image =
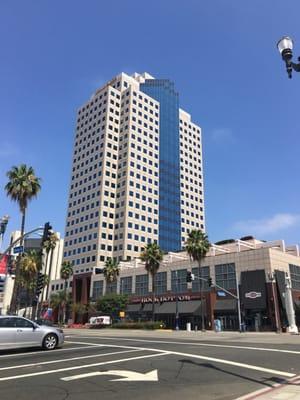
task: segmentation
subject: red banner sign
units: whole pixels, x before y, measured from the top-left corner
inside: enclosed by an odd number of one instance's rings
[[[7,255],[3,256],[3,257],[0,262],[0,274],[1,274],[5,275],[7,270],[8,259],[8,255]]]

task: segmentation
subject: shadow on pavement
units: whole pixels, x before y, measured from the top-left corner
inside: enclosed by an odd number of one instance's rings
[[[194,361],[186,359],[177,360],[185,364],[190,364],[195,365],[201,367],[208,368],[230,375],[246,380],[252,382],[267,386],[268,387],[273,387],[273,384],[269,382],[282,384],[288,382],[284,379],[283,379],[276,377],[271,377],[269,378],[265,377],[261,380],[260,380],[253,378],[248,377],[237,373],[231,372],[221,368],[209,363],[198,363]]]

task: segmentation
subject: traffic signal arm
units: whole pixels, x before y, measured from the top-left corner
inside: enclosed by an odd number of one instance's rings
[[[239,299],[239,296],[236,295],[224,288],[215,283],[213,286],[214,286],[219,289],[223,291],[229,295],[236,299]],[[210,287],[212,286],[212,277],[211,279],[210,277],[207,279],[194,275],[194,279],[201,280],[207,282]]]

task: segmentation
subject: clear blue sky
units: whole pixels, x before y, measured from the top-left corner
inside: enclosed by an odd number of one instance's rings
[[[37,200],[32,201],[28,210],[27,230],[50,220],[56,230],[63,233],[66,211],[76,110],[103,83],[122,71],[129,73],[146,71],[158,78],[169,78],[175,81],[180,97],[181,107],[189,111],[203,130],[207,232],[211,241],[251,234],[266,240],[282,238],[291,243],[299,243],[300,212],[299,157],[300,131],[300,73],[295,73],[292,80],[288,80],[285,69],[275,46],[280,36],[289,35],[295,39],[295,56],[300,55],[300,1],[256,0],[249,1],[229,0],[153,0],[149,2],[138,0],[83,1],[71,0],[17,0],[0,2],[0,194],[0,215],[10,214],[9,232],[20,227],[20,216],[17,206],[9,201],[3,189],[6,182],[6,170],[23,162],[33,166],[38,176],[42,178],[42,190]]]

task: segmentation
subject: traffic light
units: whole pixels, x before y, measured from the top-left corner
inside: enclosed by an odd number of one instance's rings
[[[207,280],[209,288],[210,287],[212,286],[212,279],[210,276]]]
[[[194,274],[193,274],[189,271],[187,271],[186,282],[190,282],[194,281],[195,278]]]
[[[43,232],[42,243],[43,243],[48,240],[49,240],[49,239],[53,232],[52,229],[52,227],[48,221],[47,223],[45,223]]]
[[[42,291],[42,290],[44,287],[45,275],[40,272],[38,272],[38,274],[36,284],[36,290],[35,292],[36,296],[39,296]]]
[[[15,273],[16,268],[16,264],[15,257],[13,255],[9,255],[8,257],[7,264],[7,271],[8,275],[14,275]]]

